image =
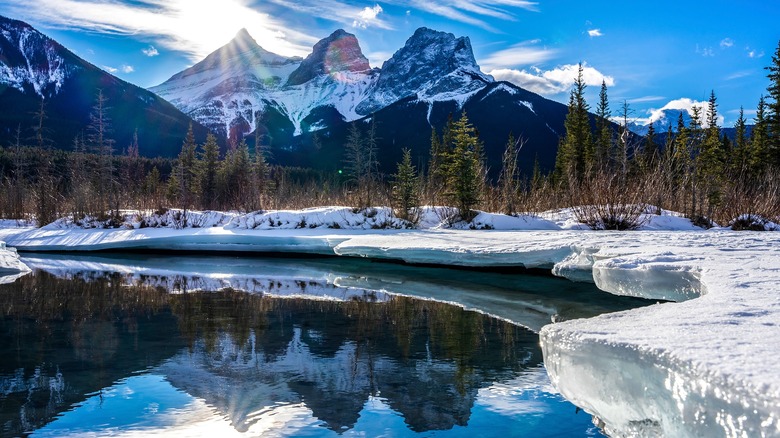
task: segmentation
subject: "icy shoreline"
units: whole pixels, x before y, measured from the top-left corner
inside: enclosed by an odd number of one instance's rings
[[[0,284],[4,284],[11,283],[20,277],[27,274],[31,270],[24,263],[20,261],[19,256],[14,248],[8,248],[4,242],[0,241]]]
[[[71,228],[23,230],[0,230],[0,238],[21,250],[178,249],[205,251],[285,251],[401,260],[416,263],[474,266],[520,266],[552,269],[552,273],[577,281],[594,281],[600,289],[616,294],[685,302],[661,304],[629,311],[547,325],[540,332],[547,367],[552,381],[565,397],[603,421],[605,429],[614,435],[719,436],[772,436],[780,434],[780,362],[774,360],[780,350],[775,341],[780,338],[780,234],[771,232],[683,231],[597,232],[572,230],[538,231],[400,230],[290,229],[248,229],[219,226],[210,228],[170,229],[88,230]]]

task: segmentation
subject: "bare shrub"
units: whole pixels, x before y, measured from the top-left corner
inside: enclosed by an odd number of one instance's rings
[[[635,185],[627,183],[625,178],[615,174],[604,172],[599,172],[575,182],[569,182],[569,201],[576,219],[594,230],[634,230],[640,228],[646,221],[647,204],[645,200],[643,190]],[[575,181],[571,177],[569,181]]]

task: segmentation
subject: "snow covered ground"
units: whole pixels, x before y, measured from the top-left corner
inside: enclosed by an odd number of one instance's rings
[[[476,266],[525,266],[551,269],[554,274],[578,281],[593,281],[601,289],[611,293],[677,301],[588,319],[573,320],[545,326],[540,333],[547,368],[554,385],[569,399],[601,420],[606,430],[613,435],[718,436],[780,436],[780,346],[780,234],[696,229],[686,220],[672,213],[651,217],[640,232],[594,232],[581,230],[566,211],[516,218],[482,213],[475,221],[488,231],[444,229],[428,216],[423,218],[423,230],[372,230],[371,223],[349,223],[347,210],[259,213],[230,219],[207,227],[182,229],[129,227],[117,230],[72,228],[65,224],[37,229],[0,229],[0,239],[23,250],[86,250],[121,248],[264,251],[288,251],[403,260],[408,262]],[[294,224],[272,225],[268,215],[279,214],[305,219],[306,227]],[[315,216],[337,215],[339,227],[330,226],[333,217],[315,222]]]
[[[6,247],[5,242],[0,242],[0,284],[5,284],[14,282],[18,278],[30,272],[30,269],[23,263],[19,259],[19,257],[15,249]]]

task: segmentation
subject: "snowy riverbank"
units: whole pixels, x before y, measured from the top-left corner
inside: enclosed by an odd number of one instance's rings
[[[10,283],[22,276],[27,274],[30,270],[24,263],[20,261],[19,256],[14,248],[7,247],[5,243],[0,241],[0,284],[5,284]]]
[[[169,249],[316,253],[402,260],[409,262],[477,266],[522,266],[552,269],[554,274],[578,281],[594,281],[600,289],[617,294],[678,301],[587,319],[574,320],[545,326],[541,331],[546,366],[554,384],[566,397],[604,421],[606,430],[616,435],[717,436],[771,436],[780,434],[780,362],[775,360],[780,350],[775,340],[780,339],[780,233],[737,232],[722,230],[681,231],[683,219],[669,214],[657,217],[656,222],[676,223],[666,228],[678,231],[598,232],[567,229],[564,222],[535,217],[535,226],[555,224],[543,231],[483,231],[440,229],[414,230],[390,230],[319,228],[268,229],[223,225],[200,228],[141,228],[110,230],[58,227],[30,230],[0,230],[0,238],[23,250]]]

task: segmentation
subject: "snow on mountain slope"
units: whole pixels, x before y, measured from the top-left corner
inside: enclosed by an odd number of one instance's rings
[[[25,23],[13,20],[3,19],[0,22],[0,76],[0,83],[24,92],[26,86],[31,86],[35,93],[42,97],[49,97],[59,92],[66,78],[70,77],[77,70],[76,66],[66,61],[62,53],[63,49],[59,44],[37,31]]]
[[[381,69],[371,69],[354,35],[339,29],[314,45],[312,53],[305,59],[284,57],[265,51],[243,30],[228,44],[210,55],[203,61],[151,89],[215,132],[236,139],[256,129],[255,118],[271,110],[277,111],[289,120],[296,135],[326,127],[327,121],[306,119],[317,115],[317,109],[332,108],[346,121],[353,121],[406,97],[415,96],[424,102],[455,101],[460,106],[494,79],[483,74],[476,63],[469,39],[465,37],[457,38],[452,34],[420,28]]]
[[[481,72],[475,60],[469,38],[465,37],[456,38],[453,34],[433,30],[426,28],[420,28],[407,40],[405,45],[383,64],[380,76],[370,98],[358,107],[358,112],[365,114],[375,111],[406,97],[413,95],[424,101],[463,101],[489,83],[493,82],[493,78]]]

